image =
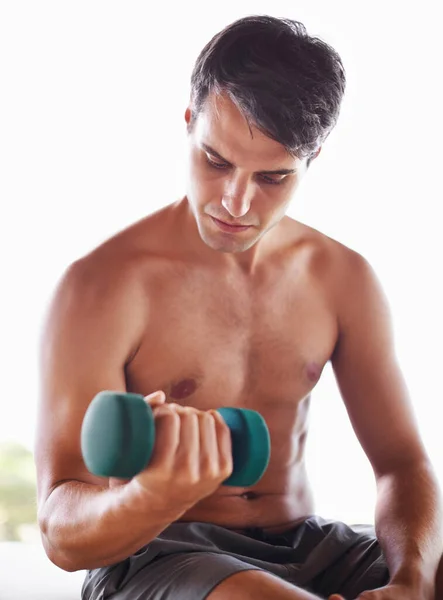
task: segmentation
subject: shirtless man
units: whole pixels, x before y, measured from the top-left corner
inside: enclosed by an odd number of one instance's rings
[[[125,229],[68,268],[57,287],[44,329],[42,348],[42,386],[35,457],[38,474],[38,519],[47,556],[65,571],[88,570],[82,593],[83,600],[176,599],[289,599],[442,600],[443,586],[437,591],[435,581],[442,550],[442,505],[437,481],[417,429],[406,387],[395,356],[388,305],[373,270],[361,255],[317,231],[284,215],[291,199],[336,121],[346,81],[339,56],[325,42],[309,37],[301,24],[268,17],[249,17],[227,27],[204,48],[193,71],[191,100],[185,115],[189,140],[189,178],[186,196]],[[311,393],[330,360],[353,427],[373,467],[377,485],[376,528],[372,533],[317,516],[305,467],[304,453]],[[81,457],[80,432],[86,408],[100,389],[142,393],[153,407],[157,433],[153,457],[146,470],[128,481],[99,478],[88,472]],[[215,410],[223,406],[249,407],[261,412],[269,427],[272,447],[270,464],[263,478],[250,489],[222,486],[232,469],[229,430]]]

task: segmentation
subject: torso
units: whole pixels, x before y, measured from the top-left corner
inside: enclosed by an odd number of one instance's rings
[[[251,278],[240,279],[221,269],[189,262],[166,251],[163,257],[156,246],[155,257],[141,270],[146,284],[148,319],[149,325],[135,355],[126,367],[127,390],[145,394],[161,389],[165,391],[168,400],[203,410],[225,406],[252,408],[262,414],[269,428],[271,440],[271,457],[269,467],[260,481],[251,488],[220,487],[214,495],[203,500],[181,518],[186,521],[207,521],[235,529],[248,527],[283,528],[314,512],[313,499],[305,467],[305,448],[308,415],[312,392],[333,352],[338,336],[335,298],[331,285],[339,251],[331,239],[307,227],[303,237],[299,233],[305,227],[297,223],[297,241],[288,252],[271,261]]]

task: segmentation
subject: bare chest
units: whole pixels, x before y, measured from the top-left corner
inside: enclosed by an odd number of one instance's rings
[[[171,278],[156,288],[156,294],[150,298],[148,325],[138,353],[127,369],[128,388],[144,394],[159,390],[165,391],[167,400],[191,405],[203,410],[225,406],[244,406],[265,412],[271,408],[294,406],[309,394],[319,379],[324,366],[331,356],[337,337],[336,319],[324,289],[309,277],[301,277],[293,283],[278,277],[268,277],[257,286],[246,289],[231,281],[210,277],[200,276]]]

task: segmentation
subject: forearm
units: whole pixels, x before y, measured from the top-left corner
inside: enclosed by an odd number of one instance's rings
[[[422,579],[432,583],[443,551],[443,511],[441,491],[431,465],[424,462],[403,467],[394,473],[379,477],[377,481],[377,498],[375,520],[376,533],[387,560],[391,578],[413,581]]]
[[[158,501],[147,507],[146,497],[138,504],[136,499],[127,486],[118,486],[113,488],[101,487],[80,482],[69,481],[59,485],[50,495],[39,514],[39,523],[45,549],[50,559],[59,567],[68,571],[96,568],[116,563],[126,558],[151,541],[169,525],[180,517],[181,513],[165,512]]]

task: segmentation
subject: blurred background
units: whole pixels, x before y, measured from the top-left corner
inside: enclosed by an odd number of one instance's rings
[[[213,35],[233,20],[252,13],[289,17],[302,21],[310,32],[332,45],[342,57],[349,81],[340,119],[294,198],[289,214],[362,253],[374,267],[390,302],[394,323],[397,355],[413,400],[418,424],[441,484],[443,480],[443,458],[440,422],[443,320],[441,208],[442,136],[441,34],[436,2],[385,2],[244,0],[240,3],[164,3],[97,1],[60,2],[11,0],[0,3],[0,188],[1,218],[0,254],[2,290],[0,297],[0,360],[2,391],[0,422],[0,540],[38,541],[35,519],[35,471],[33,458],[38,392],[38,350],[43,318],[56,283],[68,265],[119,230],[183,195],[186,140],[184,114],[187,105],[191,68],[200,50]],[[318,514],[352,523],[373,523],[375,489],[372,471],[351,428],[329,365],[314,391],[308,447],[308,463]]]

